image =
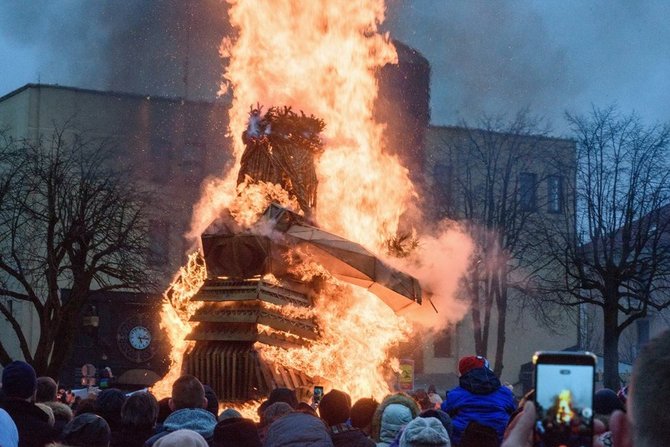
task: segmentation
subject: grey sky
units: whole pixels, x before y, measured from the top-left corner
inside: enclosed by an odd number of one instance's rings
[[[663,0],[636,1],[620,0],[530,0],[506,1],[388,0],[388,21],[385,27],[396,38],[420,50],[432,64],[432,121],[436,124],[457,124],[461,118],[473,122],[482,113],[515,112],[526,105],[552,122],[557,135],[565,132],[563,111],[585,112],[592,103],[602,107],[616,102],[624,112],[635,110],[647,121],[670,121],[670,2]],[[221,36],[227,32],[220,0],[182,2],[177,0],[129,1],[103,3],[80,0],[4,0],[0,5],[0,96],[31,81],[102,89],[127,90],[144,93],[182,95],[185,38],[208,43],[190,46],[190,95],[206,98],[215,93],[221,70],[216,48]]]

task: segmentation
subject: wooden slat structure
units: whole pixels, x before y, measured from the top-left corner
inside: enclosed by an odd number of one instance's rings
[[[310,318],[288,317],[281,312],[281,307],[289,304],[295,307],[309,309],[313,303],[305,285],[296,281],[273,283],[257,278],[241,280],[209,279],[193,299],[205,302],[190,320],[199,323],[187,339],[196,341],[194,349],[185,357],[184,372],[195,376],[213,388],[222,401],[235,402],[259,399],[265,396],[275,387],[295,388],[313,385],[311,379],[304,374],[281,365],[265,364],[255,347],[261,345],[275,346],[288,349],[300,347],[318,337],[318,329]]]

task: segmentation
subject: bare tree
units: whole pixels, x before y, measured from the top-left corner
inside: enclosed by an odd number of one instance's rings
[[[0,183],[3,187],[0,205],[0,298],[0,311],[12,327],[24,358],[33,365],[38,373],[57,377],[71,349],[82,310],[92,290],[141,290],[149,284],[151,275],[144,267],[147,247],[145,214],[147,201],[145,195],[111,169],[109,145],[103,141],[85,138],[69,129],[57,129],[51,136],[37,141],[3,138],[4,144],[0,148]],[[29,344],[24,327],[8,306],[8,300],[21,301],[31,307],[39,320],[39,338],[33,350]],[[7,350],[8,339],[0,341],[0,362],[5,365],[12,360]],[[61,298],[61,288],[70,289],[67,299]]]
[[[527,228],[537,220],[537,211],[541,204],[536,192],[537,186],[546,177],[548,169],[546,165],[538,172],[538,145],[543,145],[543,150],[549,150],[553,140],[544,138],[548,130],[541,127],[540,121],[529,116],[528,111],[522,111],[509,121],[499,117],[483,117],[475,129],[465,125],[452,131],[453,135],[443,141],[448,158],[437,167],[436,177],[443,177],[441,184],[447,216],[463,222],[476,244],[475,252],[469,269],[463,281],[463,290],[470,305],[476,354],[487,355],[493,326],[492,319],[496,315],[495,336],[496,345],[494,370],[498,375],[502,372],[510,291],[515,290],[524,294],[528,278],[541,268],[535,256],[531,256],[534,246]]]
[[[645,126],[635,114],[622,115],[613,107],[605,109],[593,109],[589,116],[567,115],[578,146],[578,168],[576,182],[576,233],[562,233],[560,228],[549,228],[546,234],[561,235],[550,239],[554,260],[562,266],[562,275],[544,283],[544,297],[566,306],[594,305],[602,310],[604,370],[604,385],[615,390],[618,386],[619,340],[623,331],[635,321],[646,316],[650,309],[660,310],[670,306],[670,195],[670,167],[668,163],[670,128],[666,126]]]

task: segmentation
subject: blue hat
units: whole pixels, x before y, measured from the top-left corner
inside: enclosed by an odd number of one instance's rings
[[[30,397],[35,393],[37,386],[36,373],[31,365],[23,361],[15,361],[4,367],[2,375],[2,389],[7,397],[26,399]]]

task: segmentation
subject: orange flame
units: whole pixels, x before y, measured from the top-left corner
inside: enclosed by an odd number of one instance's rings
[[[556,422],[566,424],[570,423],[570,422],[574,416],[574,412],[572,409],[572,393],[568,390],[562,390],[558,396],[557,403]]]
[[[187,265],[181,268],[170,286],[163,295],[163,302],[160,314],[161,321],[160,326],[165,332],[172,347],[170,355],[171,366],[168,374],[152,387],[152,393],[159,399],[171,396],[172,383],[180,376],[184,354],[193,347],[193,342],[184,339],[190,333],[194,326],[188,321],[203,302],[190,301],[203,284],[206,277],[206,271],[202,257],[197,252],[189,255]]]
[[[378,25],[384,20],[384,0],[353,1],[349,0],[308,1],[296,0],[228,0],[230,20],[236,31],[234,39],[225,38],[220,52],[227,61],[223,91],[232,90],[233,96],[230,112],[230,130],[234,143],[235,164],[223,179],[211,179],[203,186],[203,196],[196,206],[189,236],[196,240],[225,209],[229,209],[240,225],[248,226],[262,210],[270,196],[297,211],[291,197],[275,185],[244,182],[238,188],[236,180],[244,147],[241,136],[247,125],[249,107],[253,104],[286,105],[323,119],[326,125],[323,135],[325,150],[317,161],[318,197],[315,215],[319,227],[361,244],[373,252],[380,252],[384,241],[397,232],[401,215],[408,210],[417,195],[406,170],[396,158],[382,153],[382,126],[374,121],[373,108],[378,89],[374,73],[385,64],[396,62],[397,55],[387,36],[378,33]],[[397,370],[398,361],[389,358],[388,349],[408,336],[410,329],[404,318],[396,316],[381,300],[360,288],[340,284],[318,265],[301,265],[301,276],[318,275],[327,279],[311,310],[283,308],[277,310],[287,315],[315,318],[319,326],[320,338],[305,347],[288,350],[256,344],[263,357],[271,362],[302,370],[308,375],[327,377],[334,387],[350,392],[352,399],[373,396],[379,400],[390,391],[385,375],[389,368]],[[186,319],[194,310],[172,313],[166,308],[161,316],[165,325],[175,329],[175,335],[170,337],[174,347],[173,368],[161,384],[170,383],[179,375],[182,358],[188,347],[182,340],[191,328]],[[440,316],[444,325],[459,318],[465,310],[458,308],[453,314]],[[448,266],[455,274],[467,263]],[[432,244],[439,245],[457,245],[458,239]],[[197,274],[194,284],[202,281],[199,270],[181,275]],[[187,302],[192,295],[185,293],[178,303]]]

